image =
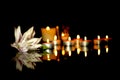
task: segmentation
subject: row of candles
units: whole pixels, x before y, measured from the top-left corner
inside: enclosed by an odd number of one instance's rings
[[[68,39],[63,41],[63,45],[68,46],[74,45],[75,43],[76,47],[79,47],[81,45],[82,46],[86,46],[90,43],[88,42],[92,42],[92,40],[88,40],[86,36],[85,35],[84,39],[80,38],[80,35],[77,35],[77,38],[72,40],[71,41],[71,37],[69,35]],[[47,39],[47,41],[43,43],[43,44],[49,48],[51,48],[55,45],[56,46],[57,45],[61,45],[61,40],[58,40],[56,35],[55,34],[54,39],[53,41],[49,41],[49,39]],[[100,35],[98,35],[96,39],[93,40],[93,43],[96,44],[101,44],[99,43],[103,40],[108,41],[110,39],[112,39],[108,37],[108,36],[107,34],[105,38],[101,38],[100,40]]]
[[[107,34],[105,37],[106,38],[101,38],[100,35],[96,36],[98,37],[92,40],[88,40],[87,37],[88,36],[84,36],[83,40],[80,36],[81,35],[77,35],[76,37],[77,38],[72,40],[68,33],[63,33],[62,31],[61,36],[60,38],[59,33],[59,29],[58,25],[56,28],[50,28],[48,25],[45,30],[45,28],[43,28],[41,29],[42,33],[43,39],[44,42],[42,44],[46,46],[47,46],[48,49],[46,50],[48,53],[55,53],[53,54],[47,54],[46,57],[42,58],[44,59],[51,60],[51,58],[57,58],[58,54],[58,50],[62,50],[62,55],[66,55],[65,54],[67,50],[68,55],[71,56],[72,54],[72,50],[73,50],[77,49],[77,53],[80,54],[81,51],[83,51],[86,58],[87,57],[87,53],[88,49],[87,45],[91,42],[93,41],[94,45],[94,47],[93,45],[94,49],[96,49],[98,53],[99,56],[101,51],[100,48],[100,43],[102,40],[107,41],[111,39],[112,38],[109,38]],[[108,53],[108,45],[105,45],[106,53]],[[71,49],[71,45],[72,46],[74,45],[76,46],[72,48],[74,49]],[[53,47],[53,52],[51,50]],[[60,59],[58,58],[57,60],[59,61]]]

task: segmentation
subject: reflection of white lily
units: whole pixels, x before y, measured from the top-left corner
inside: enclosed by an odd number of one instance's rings
[[[39,62],[43,61],[39,58],[43,56],[42,55],[36,52],[27,53],[27,52],[24,54],[23,54],[20,52],[18,52],[14,59],[15,59],[16,63],[16,69],[20,70],[21,71],[22,71],[23,65],[27,67],[28,68],[34,69],[35,65],[36,66],[35,62]]]
[[[12,45],[11,43],[11,46],[17,49],[19,50],[17,51],[23,52],[27,52],[29,50],[34,50],[41,47],[42,45],[38,43],[41,41],[41,37],[39,38],[34,38],[35,32],[33,29],[33,27],[32,27],[29,29],[22,35],[20,26],[17,27],[19,28],[15,28],[15,32],[14,33],[15,37],[15,41]]]

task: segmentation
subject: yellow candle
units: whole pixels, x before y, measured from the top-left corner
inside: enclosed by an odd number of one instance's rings
[[[48,26],[45,28],[41,28],[42,38],[42,39],[45,43],[48,38],[51,42],[52,41],[54,40],[54,38],[55,34],[56,36],[56,28],[51,28]]]

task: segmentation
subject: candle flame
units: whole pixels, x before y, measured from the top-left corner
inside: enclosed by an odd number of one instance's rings
[[[77,35],[77,39],[80,39],[80,35]]]
[[[106,35],[106,39],[108,39],[108,35]]]
[[[50,30],[50,27],[48,26],[47,25],[46,30]]]
[[[69,42],[71,39],[70,35],[68,38]]]
[[[88,37],[84,36],[84,40],[87,40],[87,38]]]
[[[100,35],[98,35],[97,38],[100,39]]]

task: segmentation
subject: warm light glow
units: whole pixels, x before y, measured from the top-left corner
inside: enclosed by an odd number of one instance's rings
[[[81,48],[77,48],[77,54],[80,54]]]
[[[108,45],[107,44],[105,47],[106,51],[107,54],[109,50]]]
[[[70,35],[68,38],[69,42],[71,39]]]
[[[84,40],[87,40],[87,38],[88,37],[84,36]]]
[[[100,35],[98,35],[97,38],[100,39]]]
[[[46,30],[50,30],[50,27],[48,26],[47,25]]]
[[[55,34],[54,39],[55,40],[57,40],[57,36]]]
[[[51,59],[50,58],[50,54],[47,54],[47,60],[50,61]]]
[[[62,49],[62,55],[65,55],[65,51],[66,50]]]
[[[84,51],[84,56],[87,57],[87,51]]]
[[[69,49],[68,53],[70,57],[71,55],[71,51]]]
[[[108,39],[108,35],[106,35],[106,39]]]
[[[59,26],[56,26],[56,29],[59,29]]]
[[[49,43],[49,39],[47,39],[47,43]]]
[[[100,55],[100,51],[101,52],[99,47],[98,51],[98,55]]]
[[[54,50],[54,54],[56,57],[58,53],[57,50]]]
[[[80,35],[77,35],[77,39],[80,39]]]
[[[66,35],[62,32],[61,37],[62,35],[62,37]]]

